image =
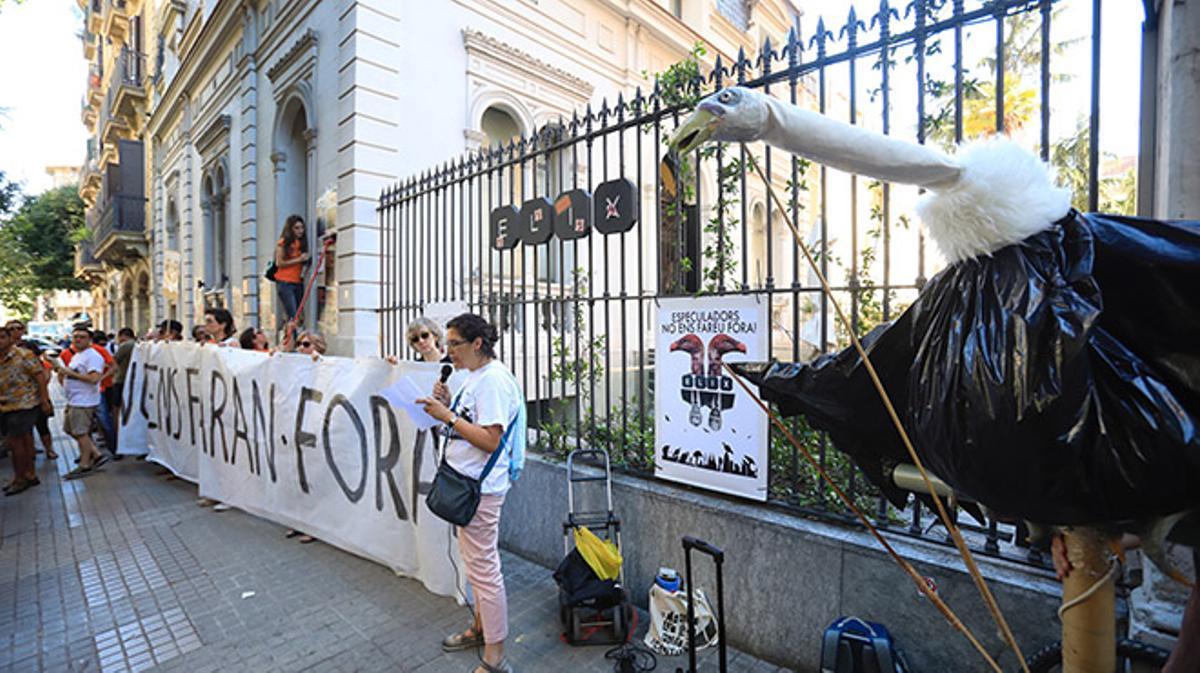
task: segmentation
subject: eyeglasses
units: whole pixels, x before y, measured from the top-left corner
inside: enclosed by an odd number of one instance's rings
[[[306,341],[300,341],[299,344],[300,347],[312,347],[312,342],[310,341],[304,340]]]
[[[410,337],[410,343],[416,343],[421,340],[431,338],[431,333],[427,331],[415,334]]]
[[[448,339],[446,343],[449,348],[454,348],[471,342],[464,340]]]

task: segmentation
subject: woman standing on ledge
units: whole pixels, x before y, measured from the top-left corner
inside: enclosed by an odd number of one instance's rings
[[[451,400],[449,389],[443,382],[435,384],[433,397],[418,399],[430,416],[445,423],[445,462],[464,475],[478,479],[493,452],[502,451],[482,485],[479,507],[470,523],[458,531],[460,551],[476,601],[474,623],[464,631],[448,636],[441,645],[445,651],[454,651],[484,646],[483,658],[475,673],[510,673],[513,669],[504,657],[504,643],[508,632],[507,601],[498,548],[498,538],[501,508],[510,484],[510,468],[516,473],[523,459],[525,399],[516,380],[507,367],[496,359],[494,346],[498,339],[497,329],[480,316],[467,313],[453,319],[447,324],[446,344],[453,366],[469,372],[458,394]]]
[[[303,297],[302,265],[310,259],[304,221],[300,215],[292,214],[286,220],[282,236],[275,249],[275,263],[278,268],[274,279],[277,285],[281,304],[284,314],[281,323],[291,319],[298,313],[300,303]]]

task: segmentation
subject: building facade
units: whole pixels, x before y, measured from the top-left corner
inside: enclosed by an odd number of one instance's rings
[[[379,353],[380,240],[376,209],[381,190],[403,177],[449,157],[528,133],[554,120],[649,84],[647,77],[684,57],[697,42],[707,45],[709,60],[752,50],[767,37],[780,40],[797,19],[799,10],[788,0],[637,0],[620,4],[606,0],[442,0],[426,3],[373,0],[81,0],[85,15],[84,54],[92,62],[83,118],[93,134],[81,182],[93,240],[80,246],[76,273],[93,285],[93,308],[102,326],[144,328],[167,317],[197,325],[207,304],[228,307],[240,326],[280,327],[274,285],[263,277],[288,215],[302,215],[314,257],[329,239],[328,258],[305,305],[305,324],[326,333],[333,352],[346,355]]]
[[[82,109],[82,121],[92,135],[79,179],[79,190],[87,208],[85,217],[91,236],[77,248],[75,276],[87,281],[91,288],[93,323],[108,330],[127,325],[143,332],[150,324],[151,269],[148,263],[149,245],[145,232],[144,147],[141,141],[146,110],[145,23],[145,0],[79,0],[85,23],[81,35],[84,56],[90,63]]]

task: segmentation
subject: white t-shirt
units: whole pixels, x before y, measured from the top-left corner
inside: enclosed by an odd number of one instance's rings
[[[503,434],[515,420],[525,400],[516,380],[503,363],[494,360],[486,365],[468,374],[459,393],[454,396],[452,409],[464,420],[481,426],[500,425]],[[472,445],[456,432],[448,430],[445,457],[449,465],[467,477],[479,478],[490,457],[488,453]],[[502,452],[481,487],[483,494],[504,494],[510,486],[509,471],[510,447],[506,445],[499,448]]]
[[[100,382],[88,383],[68,376],[64,378],[64,386],[69,406],[84,407],[92,407],[97,406],[101,403]],[[94,349],[89,347],[71,357],[68,368],[76,373],[83,374],[104,371],[104,358]]]

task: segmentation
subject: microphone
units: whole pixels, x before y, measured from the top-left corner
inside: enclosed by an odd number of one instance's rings
[[[441,368],[441,372],[439,381],[444,384],[446,383],[448,379],[452,374],[453,368],[450,364],[446,364]]]

